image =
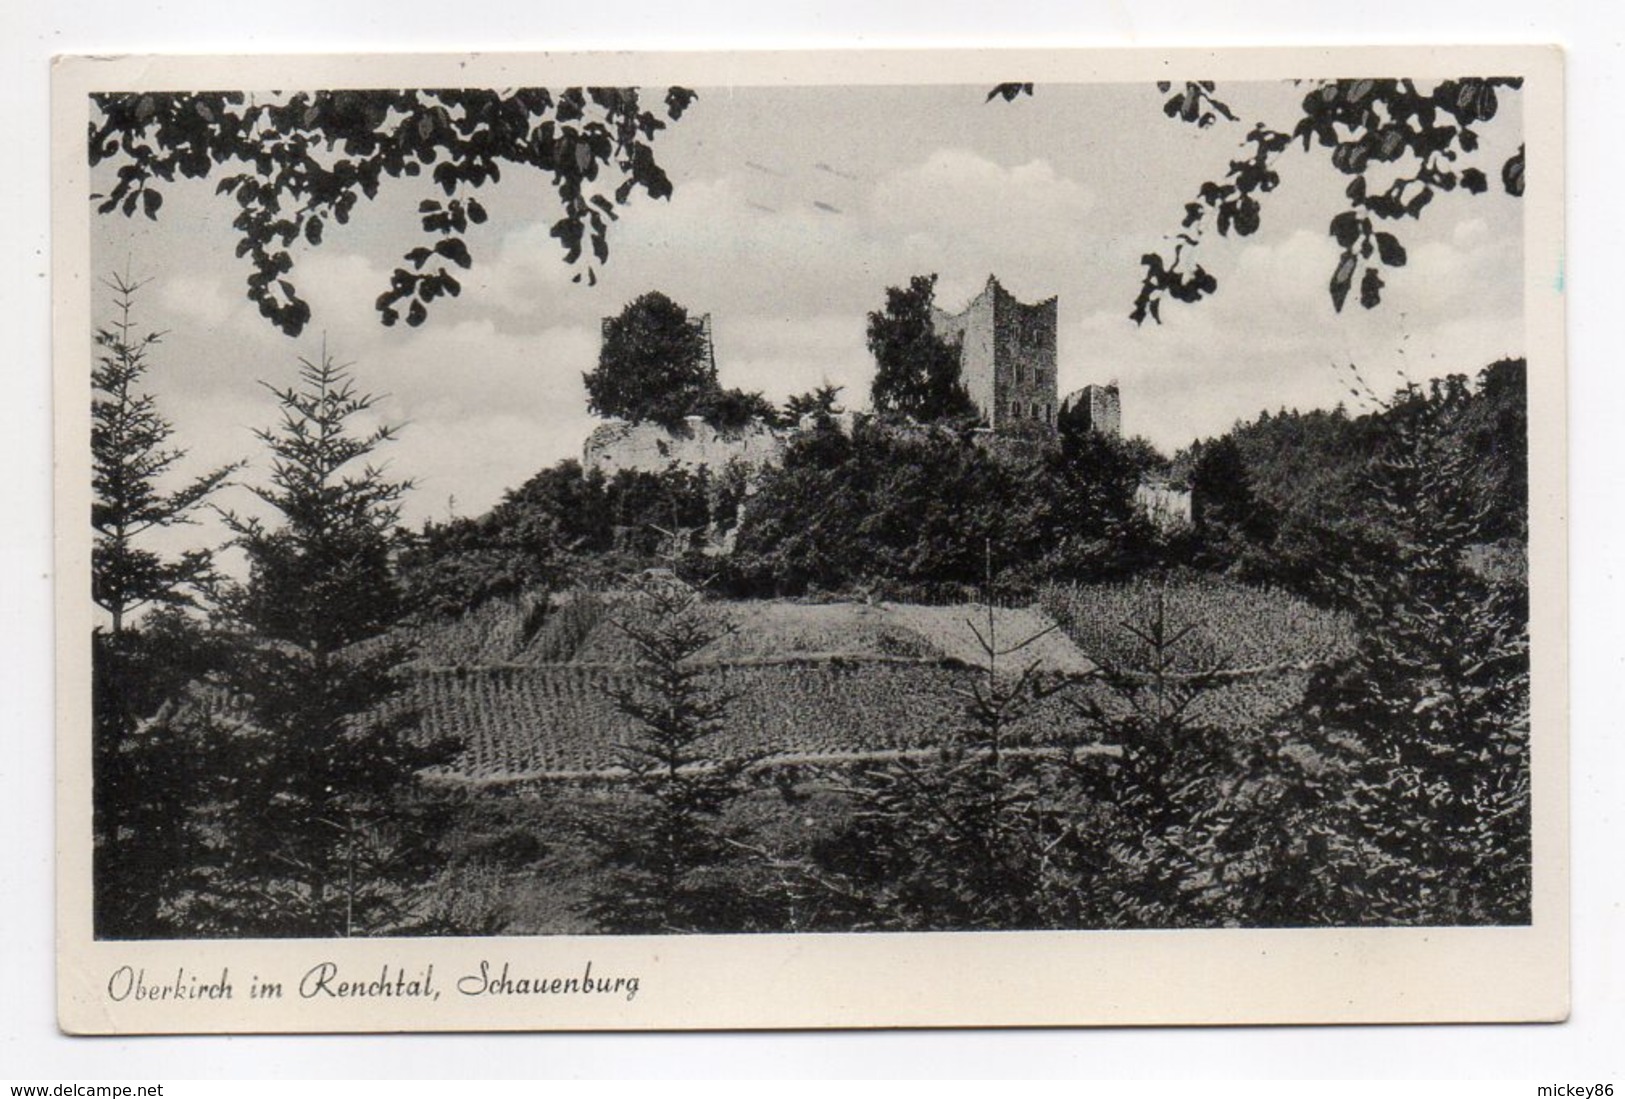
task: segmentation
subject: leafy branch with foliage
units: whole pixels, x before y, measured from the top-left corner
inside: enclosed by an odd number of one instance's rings
[[[1342,250],[1328,286],[1334,310],[1341,311],[1358,275],[1360,304],[1369,310],[1379,304],[1385,284],[1379,269],[1404,267],[1408,254],[1395,233],[1377,228],[1377,223],[1418,218],[1437,195],[1460,189],[1477,196],[1489,188],[1486,171],[1462,160],[1479,150],[1480,129],[1497,117],[1500,93],[1520,89],[1521,79],[1465,77],[1423,86],[1409,79],[1347,79],[1317,82],[1303,97],[1300,118],[1285,132],[1258,123],[1243,138],[1244,155],[1231,160],[1224,178],[1203,183],[1195,201],[1189,202],[1171,253],[1149,253],[1141,259],[1146,272],[1130,318],[1159,320],[1159,302],[1163,295],[1193,302],[1217,290],[1217,280],[1200,266],[1186,267],[1209,223],[1223,236],[1254,234],[1262,223],[1262,198],[1281,184],[1278,161],[1297,142],[1306,155],[1313,148],[1327,150],[1332,166],[1350,179],[1345,192],[1349,208],[1332,218],[1328,232]],[[1169,116],[1204,126],[1213,125],[1215,112],[1233,122],[1236,115],[1215,96],[1212,82],[1190,83],[1164,107]],[[1524,158],[1522,146],[1499,167],[1500,180],[1507,195],[1522,196],[1524,185]]]
[[[1405,266],[1408,256],[1396,232],[1377,225],[1417,219],[1438,194],[1460,190],[1476,196],[1489,190],[1492,170],[1507,195],[1521,198],[1525,184],[1524,146],[1489,170],[1472,162],[1486,128],[1500,113],[1502,95],[1520,90],[1522,78],[1489,76],[1439,80],[1431,84],[1408,79],[1348,79],[1309,81],[1297,118],[1287,127],[1277,128],[1261,122],[1249,129],[1222,177],[1203,182],[1166,249],[1143,254],[1141,284],[1129,317],[1137,324],[1161,320],[1162,301],[1196,302],[1218,291],[1218,279],[1193,258],[1210,226],[1221,236],[1250,236],[1261,228],[1266,197],[1281,184],[1281,159],[1297,144],[1303,153],[1322,152],[1337,171],[1350,178],[1345,191],[1347,207],[1332,218],[1327,231],[1341,251],[1327,288],[1334,309],[1340,312],[1358,280],[1360,305],[1370,310],[1380,303],[1385,284],[1380,270]],[[1171,119],[1205,129],[1239,121],[1212,81],[1161,82],[1156,87],[1167,96],[1162,110]],[[1003,83],[991,90],[986,99],[1010,102],[1034,94],[1033,84]]]
[[[217,192],[236,202],[237,256],[248,258],[247,297],[273,325],[292,337],[301,334],[312,313],[292,279],[295,243],[320,245],[329,226],[347,224],[361,198],[375,199],[388,181],[425,177],[431,188],[417,208],[429,243],[407,251],[375,305],[383,324],[423,324],[433,301],[462,292],[455,270],[473,265],[466,234],[488,217],[475,192],[500,181],[505,169],[531,169],[546,175],[562,209],[549,230],[573,265],[589,250],[597,264],[608,260],[608,226],[638,190],[656,199],[670,197],[673,184],[655,159],[653,142],[697,98],[691,89],[668,87],[657,114],[639,88],[346,90],[253,95],[240,92],[110,93],[95,95],[88,137],[90,164],[109,166],[115,182],[107,192],[91,196],[99,212],[158,217],[169,182],[218,177]],[[574,280],[597,281],[591,262]]]

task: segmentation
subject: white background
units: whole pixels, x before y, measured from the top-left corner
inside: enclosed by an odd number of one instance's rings
[[[782,1076],[873,1074],[1257,1077],[1485,1077],[1583,1083],[1625,1077],[1625,1010],[1619,788],[1625,769],[1619,713],[1625,669],[1618,577],[1621,520],[1611,506],[1622,478],[1619,433],[1621,215],[1625,15],[1604,2],[1412,2],[1391,12],[1372,2],[1235,4],[1159,0],[1154,4],[988,3],[728,3],[697,10],[636,0],[595,7],[470,0],[440,6],[417,0],[350,9],[330,0],[283,0],[276,4],[80,2],[71,11],[7,0],[0,102],[14,139],[5,176],[0,300],[13,353],[5,359],[11,398],[0,405],[0,438],[8,475],[0,478],[0,614],[0,737],[0,1080],[330,1076],[388,1077],[665,1075]],[[1572,567],[1574,1009],[1570,1023],[1552,1026],[608,1036],[458,1036],[71,1040],[56,1034],[53,989],[50,429],[48,174],[48,64],[52,53],[378,51],[751,47],[1370,44],[1386,42],[1556,42],[1570,50],[1568,122]]]

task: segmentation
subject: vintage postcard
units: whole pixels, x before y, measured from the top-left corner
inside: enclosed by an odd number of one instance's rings
[[[1553,48],[61,58],[54,73],[60,1025],[74,1033],[886,1027],[1559,1020],[1568,1013],[1562,63]]]

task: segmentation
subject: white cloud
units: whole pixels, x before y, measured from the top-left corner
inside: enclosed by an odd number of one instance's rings
[[[879,181],[869,199],[869,221],[887,239],[902,235],[909,246],[927,243],[961,266],[977,269],[991,263],[1013,273],[1038,261],[1040,267],[1060,250],[1070,257],[1076,254],[1075,238],[1087,227],[1095,196],[1082,184],[1059,175],[1047,161],[1037,160],[1007,168],[966,149],[940,149],[920,164],[894,171]]]
[[[715,326],[721,380],[724,385],[763,392],[776,403],[828,381],[844,387],[842,402],[852,407],[863,405],[874,368],[865,343],[865,324],[863,315],[826,314],[807,318],[754,317],[719,319]]]
[[[254,312],[241,293],[233,293],[218,278],[189,273],[164,276],[157,284],[159,300],[165,308],[191,323],[211,327],[219,327],[228,321]]]
[[[1168,451],[1267,409],[1329,407],[1352,398],[1332,364],[1356,363],[1380,394],[1399,385],[1403,377],[1422,380],[1448,373],[1472,374],[1499,357],[1524,353],[1516,243],[1471,229],[1454,233],[1442,225],[1444,240],[1425,240],[1412,246],[1406,267],[1383,270],[1388,286],[1381,306],[1367,311],[1352,296],[1341,315],[1333,312],[1327,288],[1337,247],[1321,235],[1301,229],[1276,240],[1248,243],[1232,267],[1209,255],[1220,281],[1219,292],[1198,304],[1164,303],[1162,325],[1135,326],[1120,312],[1097,312],[1064,326],[1061,335],[1061,388],[1116,378],[1122,386],[1124,430],[1145,435]]]

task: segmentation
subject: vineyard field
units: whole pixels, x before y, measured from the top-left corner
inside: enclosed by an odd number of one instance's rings
[[[737,696],[728,711],[727,728],[706,749],[722,758],[839,754],[916,749],[937,744],[964,728],[963,701],[953,688],[968,686],[970,672],[940,663],[823,660],[710,666],[705,675],[710,685]],[[416,699],[425,733],[461,737],[465,751],[455,770],[465,777],[490,780],[600,772],[616,766],[616,747],[636,734],[634,724],[617,710],[611,691],[633,686],[637,674],[632,666],[556,665],[425,672],[416,676]],[[1036,744],[1061,743],[1086,734],[1063,698],[1056,697],[1010,731],[1013,741]]]
[[[1345,616],[1312,605],[1289,593],[1245,585],[1209,575],[1173,577],[1163,588],[1165,627],[1170,632],[1191,627],[1190,632],[1173,651],[1175,671],[1192,672],[1216,668],[1237,669],[1294,666],[1301,668],[1346,657],[1354,650],[1355,634],[1352,622]],[[1054,585],[1041,591],[1039,606],[1062,627],[1086,657],[1106,667],[1145,667],[1150,659],[1150,648],[1125,627],[1125,622],[1145,631],[1153,616],[1159,585],[1148,581],[1111,585]]]
[[[976,681],[982,657],[969,621],[985,630],[985,609],[969,605],[734,603],[707,604],[723,636],[695,657],[709,686],[733,696],[723,732],[704,751],[718,758],[799,759],[926,749],[968,731],[964,691]],[[492,645],[469,645],[476,656],[504,649],[519,659],[453,666],[420,663],[412,670],[414,699],[426,735],[454,735],[464,743],[455,774],[479,782],[612,773],[618,751],[638,730],[616,706],[614,694],[635,687],[638,674],[627,639],[612,620],[626,605],[597,604],[597,610],[570,616],[568,644],[552,624],[535,632],[553,661],[531,658],[510,610],[477,623]],[[1176,652],[1175,674],[1221,667],[1245,672],[1202,695],[1189,716],[1203,723],[1231,729],[1268,720],[1298,702],[1314,665],[1348,654],[1354,641],[1350,622],[1285,594],[1202,577],[1173,579],[1162,591],[1168,628],[1194,627]],[[1011,744],[1062,746],[1093,742],[1097,736],[1071,704],[1087,695],[1111,712],[1124,705],[1093,678],[1097,660],[1118,667],[1145,668],[1149,652],[1121,623],[1144,625],[1159,589],[1148,584],[1051,587],[1034,608],[1000,608],[994,621],[1000,645],[1011,645],[1059,625],[1004,666],[1037,661],[1046,674],[1068,681],[1065,688],[1008,731]]]

